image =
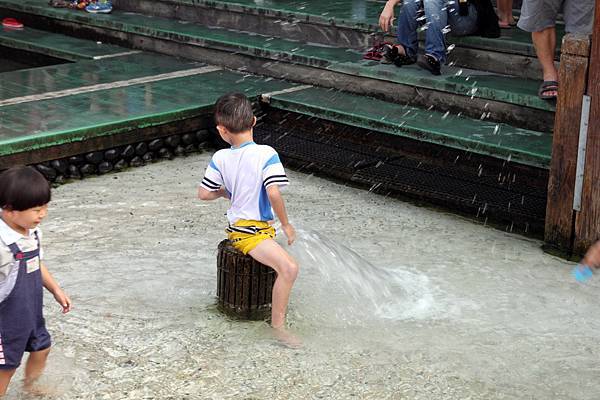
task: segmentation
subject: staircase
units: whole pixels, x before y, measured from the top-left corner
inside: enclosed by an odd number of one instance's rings
[[[280,91],[263,91],[262,101],[265,114],[257,135],[277,148],[300,168],[322,172],[382,192],[400,193],[463,209],[471,215],[493,215],[525,229],[543,226],[547,177],[555,105],[537,98],[539,67],[528,34],[517,29],[504,30],[501,39],[474,37],[450,38],[450,62],[438,78],[415,66],[396,67],[362,59],[362,52],[377,40],[394,40],[382,37],[376,25],[383,3],[369,0],[321,2],[313,1],[267,0],[116,0],[113,14],[94,15],[67,9],[51,9],[44,0],[0,0],[0,15],[20,18],[28,27],[109,43],[118,46],[184,58],[237,71],[241,80],[252,75],[267,77],[264,81],[294,82]],[[329,160],[322,154],[324,146],[333,146],[339,154]]]

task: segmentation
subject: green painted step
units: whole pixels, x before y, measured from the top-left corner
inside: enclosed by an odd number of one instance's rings
[[[463,96],[472,96],[548,111],[554,111],[554,105],[537,98],[537,81],[450,67],[446,68],[443,76],[435,77],[415,66],[410,66],[399,69],[394,66],[362,61],[361,53],[339,48],[311,45],[275,38],[221,29],[213,29],[175,20],[115,11],[108,15],[86,15],[65,9],[54,9],[47,7],[45,0],[32,0],[26,3],[18,0],[0,0],[1,7],[79,24],[170,40],[227,51],[232,53],[237,52],[251,56],[274,60],[289,61],[352,75],[361,76],[402,84],[442,91]]]
[[[159,2],[174,5],[180,4],[205,7],[245,14],[249,13],[283,19],[282,23],[297,21],[319,25],[342,27],[363,31],[367,34],[381,33],[378,23],[379,17],[385,3],[384,1],[368,0],[354,0],[350,2],[346,0],[322,1],[298,0],[163,0]],[[535,56],[530,33],[516,29],[503,29],[501,38],[485,38],[477,36],[457,37],[449,37],[450,42],[463,46],[509,53],[516,53],[524,55]],[[560,24],[557,27],[557,42],[559,47],[564,33],[564,26]]]
[[[109,44],[105,44],[35,29],[26,26],[23,30],[0,30],[0,45],[11,48],[37,53],[70,61],[86,60],[102,57],[113,56],[131,51],[132,50]]]
[[[265,79],[221,70],[204,74],[121,88],[74,95],[54,99],[4,106],[0,106],[0,156],[17,153],[126,132],[137,129],[181,120],[209,114],[216,99],[228,91],[240,91],[251,97],[264,93],[290,88],[295,86],[287,82]]]
[[[405,106],[347,93],[314,87],[285,93],[270,95],[267,100],[272,107],[344,124],[428,142],[536,167],[548,168],[551,155],[552,136],[550,134],[517,128],[504,124],[499,124]]]
[[[120,81],[197,68],[205,64],[186,60],[179,60],[175,58],[153,53],[143,52],[119,57],[96,60],[89,60],[40,68],[9,72],[0,74],[0,101],[14,98],[64,90],[105,83]]]

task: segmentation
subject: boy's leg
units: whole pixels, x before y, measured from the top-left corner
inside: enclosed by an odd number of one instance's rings
[[[16,370],[17,369],[2,369],[4,370],[0,370],[0,396],[4,396],[6,393],[9,383]]]
[[[274,328],[283,328],[285,321],[285,315],[292,287],[298,273],[298,266],[295,260],[276,242],[272,239],[268,239],[261,242],[253,249],[248,254],[257,261],[274,269],[277,273],[277,278],[273,286],[272,303],[272,318],[271,323]]]
[[[26,389],[30,388],[41,375],[45,367],[49,352],[50,352],[50,347],[43,350],[30,352],[30,354],[26,364],[25,374],[24,385]]]

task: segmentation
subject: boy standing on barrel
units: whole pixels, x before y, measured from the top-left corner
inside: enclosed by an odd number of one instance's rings
[[[256,144],[253,140],[253,128],[256,122],[251,103],[242,93],[230,93],[219,98],[215,106],[215,123],[221,137],[232,148],[219,150],[213,155],[200,186],[198,196],[202,200],[213,200],[222,197],[231,200],[231,205],[227,213],[229,224],[227,229],[228,237],[234,247],[261,263],[274,269],[277,274],[272,293],[272,310],[271,323],[277,337],[292,346],[299,345],[298,340],[285,330],[285,315],[291,290],[298,273],[298,264],[275,240],[275,230],[272,225],[274,219],[273,211],[278,218],[290,245],[294,242],[296,234],[294,228],[289,222],[279,187],[289,184],[286,174],[276,151],[269,146]]]

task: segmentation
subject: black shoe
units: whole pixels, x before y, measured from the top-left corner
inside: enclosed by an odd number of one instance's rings
[[[439,61],[433,56],[428,54],[423,55],[425,56],[420,57],[417,63],[422,68],[428,70],[431,74],[436,75],[441,75],[441,65]]]
[[[399,55],[395,58],[394,63],[397,67],[400,67],[404,65],[408,65],[413,64],[417,61],[416,57],[412,57],[405,54],[397,54]]]
[[[398,50],[396,46],[388,44],[385,44],[384,47],[383,52],[383,56],[381,60],[382,63],[389,64],[394,63],[396,59],[398,56]]]

